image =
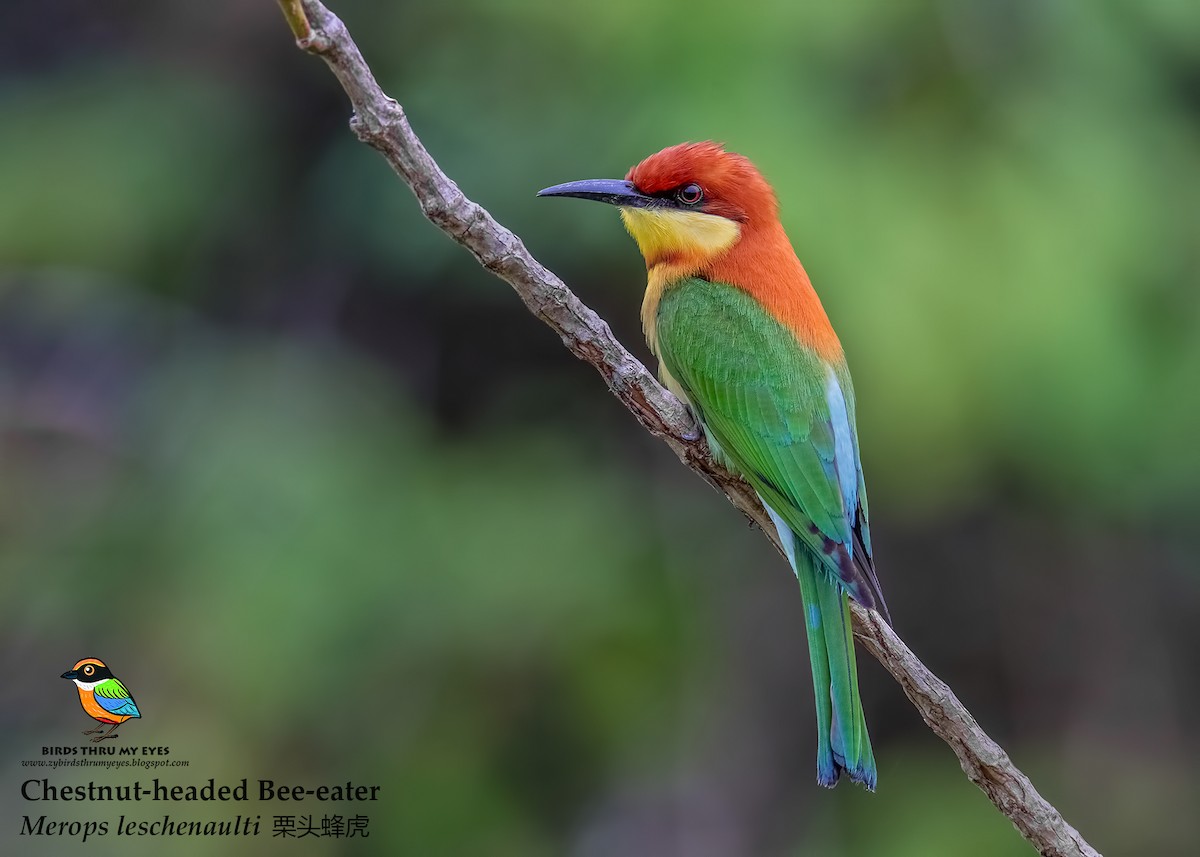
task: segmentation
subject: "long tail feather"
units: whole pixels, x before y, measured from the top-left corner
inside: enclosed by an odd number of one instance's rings
[[[837,784],[841,768],[837,765],[833,751],[832,734],[834,727],[832,720],[830,658],[822,621],[819,593],[819,582],[807,552],[801,547],[802,556],[797,564],[793,562],[800,585],[804,607],[816,706],[817,732],[817,780],[820,785],[831,788]]]
[[[836,766],[845,771],[852,780],[874,790],[876,783],[876,768],[860,698],[850,616],[848,595],[819,569],[814,569],[826,648],[829,660],[828,670],[830,679],[828,692],[832,708],[831,746]],[[809,566],[816,560],[808,555]],[[810,648],[813,633],[810,629]]]
[[[830,787],[838,784],[839,775],[844,772],[854,781],[875,792],[876,772],[870,737],[866,733],[866,720],[858,693],[858,671],[854,658],[854,643],[850,621],[850,597],[817,566],[817,559],[800,546],[796,558],[796,573],[804,603],[805,626],[809,636],[809,657],[812,662],[812,681],[817,709],[817,783]]]
[[[786,522],[766,506],[800,584],[813,678],[817,725],[817,780],[821,786],[834,787],[842,772],[872,791],[876,787],[877,771],[860,699],[848,595],[821,567],[821,562],[807,547],[797,540]]]

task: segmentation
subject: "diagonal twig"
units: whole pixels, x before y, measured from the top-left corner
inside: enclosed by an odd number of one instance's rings
[[[517,236],[494,220],[488,212],[465,196],[437,165],[412,130],[401,105],[383,92],[343,23],[318,0],[278,0],[299,47],[324,59],[345,90],[354,112],[349,124],[358,138],[380,152],[414,194],[425,216],[514,289],[529,310],[555,331],[573,354],[596,368],[612,392],[653,435],[663,440],[682,462],[723,493],[779,547],[773,528],[750,485],[715,462],[688,412],[612,334],[607,324],[571,292],[562,280],[535,260]],[[950,746],[967,775],[1040,853],[1049,857],[1101,857],[1036,789],[1000,746],[987,735],[947,685],[927,668],[877,614],[851,601],[855,637],[897,681],[931,730]]]

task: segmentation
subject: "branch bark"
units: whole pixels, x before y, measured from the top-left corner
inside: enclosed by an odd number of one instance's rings
[[[354,112],[349,124],[359,139],[379,151],[414,194],[426,217],[475,256],[480,264],[508,283],[534,315],[551,327],[575,356],[596,368],[612,392],[650,433],[664,441],[681,461],[720,491],[779,548],[776,532],[750,485],[715,462],[689,413],[613,335],[606,323],[572,293],[563,281],[533,258],[520,239],[469,198],[445,175],[415,135],[400,104],[383,92],[343,23],[318,0],[278,0],[300,48],[323,58],[345,90]],[[965,773],[1041,854],[1047,857],[1101,857],[1038,791],[998,744],[985,733],[947,685],[934,675],[875,612],[851,601],[855,637],[897,681],[931,730],[951,747]]]

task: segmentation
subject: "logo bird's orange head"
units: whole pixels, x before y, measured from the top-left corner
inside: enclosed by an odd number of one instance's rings
[[[78,684],[91,684],[112,676],[104,662],[95,658],[86,658],[77,662],[71,670],[62,674],[61,678],[73,680]]]

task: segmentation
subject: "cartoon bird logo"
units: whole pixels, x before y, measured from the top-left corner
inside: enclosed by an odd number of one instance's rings
[[[98,742],[104,739],[117,737],[115,731],[120,724],[131,718],[140,718],[141,714],[134,700],[121,681],[116,678],[103,661],[95,658],[85,658],[76,663],[72,669],[62,674],[61,678],[73,680],[78,690],[80,702],[85,712],[101,724],[94,729],[85,731],[83,735],[94,735],[91,742]],[[112,725],[108,732],[100,735],[104,725]]]

